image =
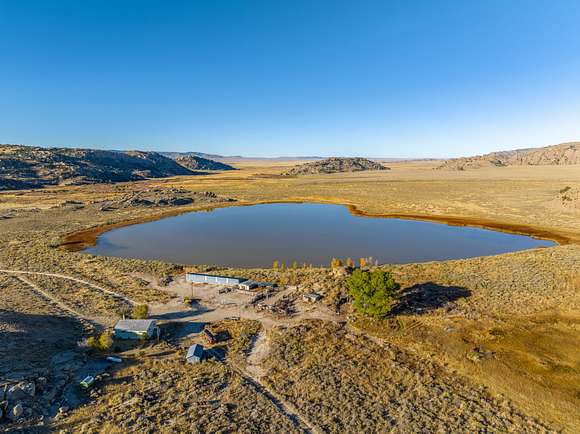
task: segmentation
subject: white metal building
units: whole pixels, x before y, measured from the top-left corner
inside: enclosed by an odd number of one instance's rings
[[[242,282],[246,281],[247,279],[231,277],[210,275],[198,273],[186,273],[186,281],[190,283],[199,283],[214,284],[232,286],[238,285]]]

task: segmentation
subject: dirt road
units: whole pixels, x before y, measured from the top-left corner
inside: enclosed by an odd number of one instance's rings
[[[16,270],[12,270],[0,269],[1,274],[2,273],[20,275],[38,275],[59,278],[72,281],[79,283],[108,295],[124,301],[132,305],[138,304],[135,301],[127,297],[122,294],[112,291],[87,281],[70,276],[60,274],[44,272],[37,272]]]

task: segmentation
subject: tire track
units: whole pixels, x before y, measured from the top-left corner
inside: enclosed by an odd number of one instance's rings
[[[26,285],[40,298],[45,300],[49,303],[73,317],[77,319],[82,325],[86,332],[90,332],[94,330],[95,326],[90,318],[87,317],[70,307],[53,296],[49,293],[45,291],[37,285],[29,280],[21,276],[11,276],[20,281]]]
[[[107,289],[84,280],[73,277],[55,273],[12,270],[0,269],[0,272],[8,274],[25,275],[40,275],[44,276],[60,278],[76,282],[97,290],[103,293],[124,301],[128,303],[132,306],[137,304],[134,300],[124,295]]]

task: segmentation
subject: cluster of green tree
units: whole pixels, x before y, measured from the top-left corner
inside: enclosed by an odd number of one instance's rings
[[[379,270],[371,271],[357,269],[348,277],[346,282],[349,292],[353,299],[353,305],[358,312],[369,316],[375,319],[379,319],[383,318],[390,312],[395,300],[400,286],[394,279],[391,273]]]

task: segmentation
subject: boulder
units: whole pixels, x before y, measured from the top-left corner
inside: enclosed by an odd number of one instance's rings
[[[7,391],[6,395],[6,399],[9,401],[15,401],[23,399],[27,396],[26,392],[20,388],[19,384],[17,385],[11,386]]]
[[[35,384],[32,382],[22,382],[9,388],[5,394],[8,401],[17,401],[33,397],[35,396],[36,390]]]
[[[18,403],[12,409],[8,415],[10,419],[14,421],[19,419],[22,415],[24,412],[24,408],[22,404]]]

